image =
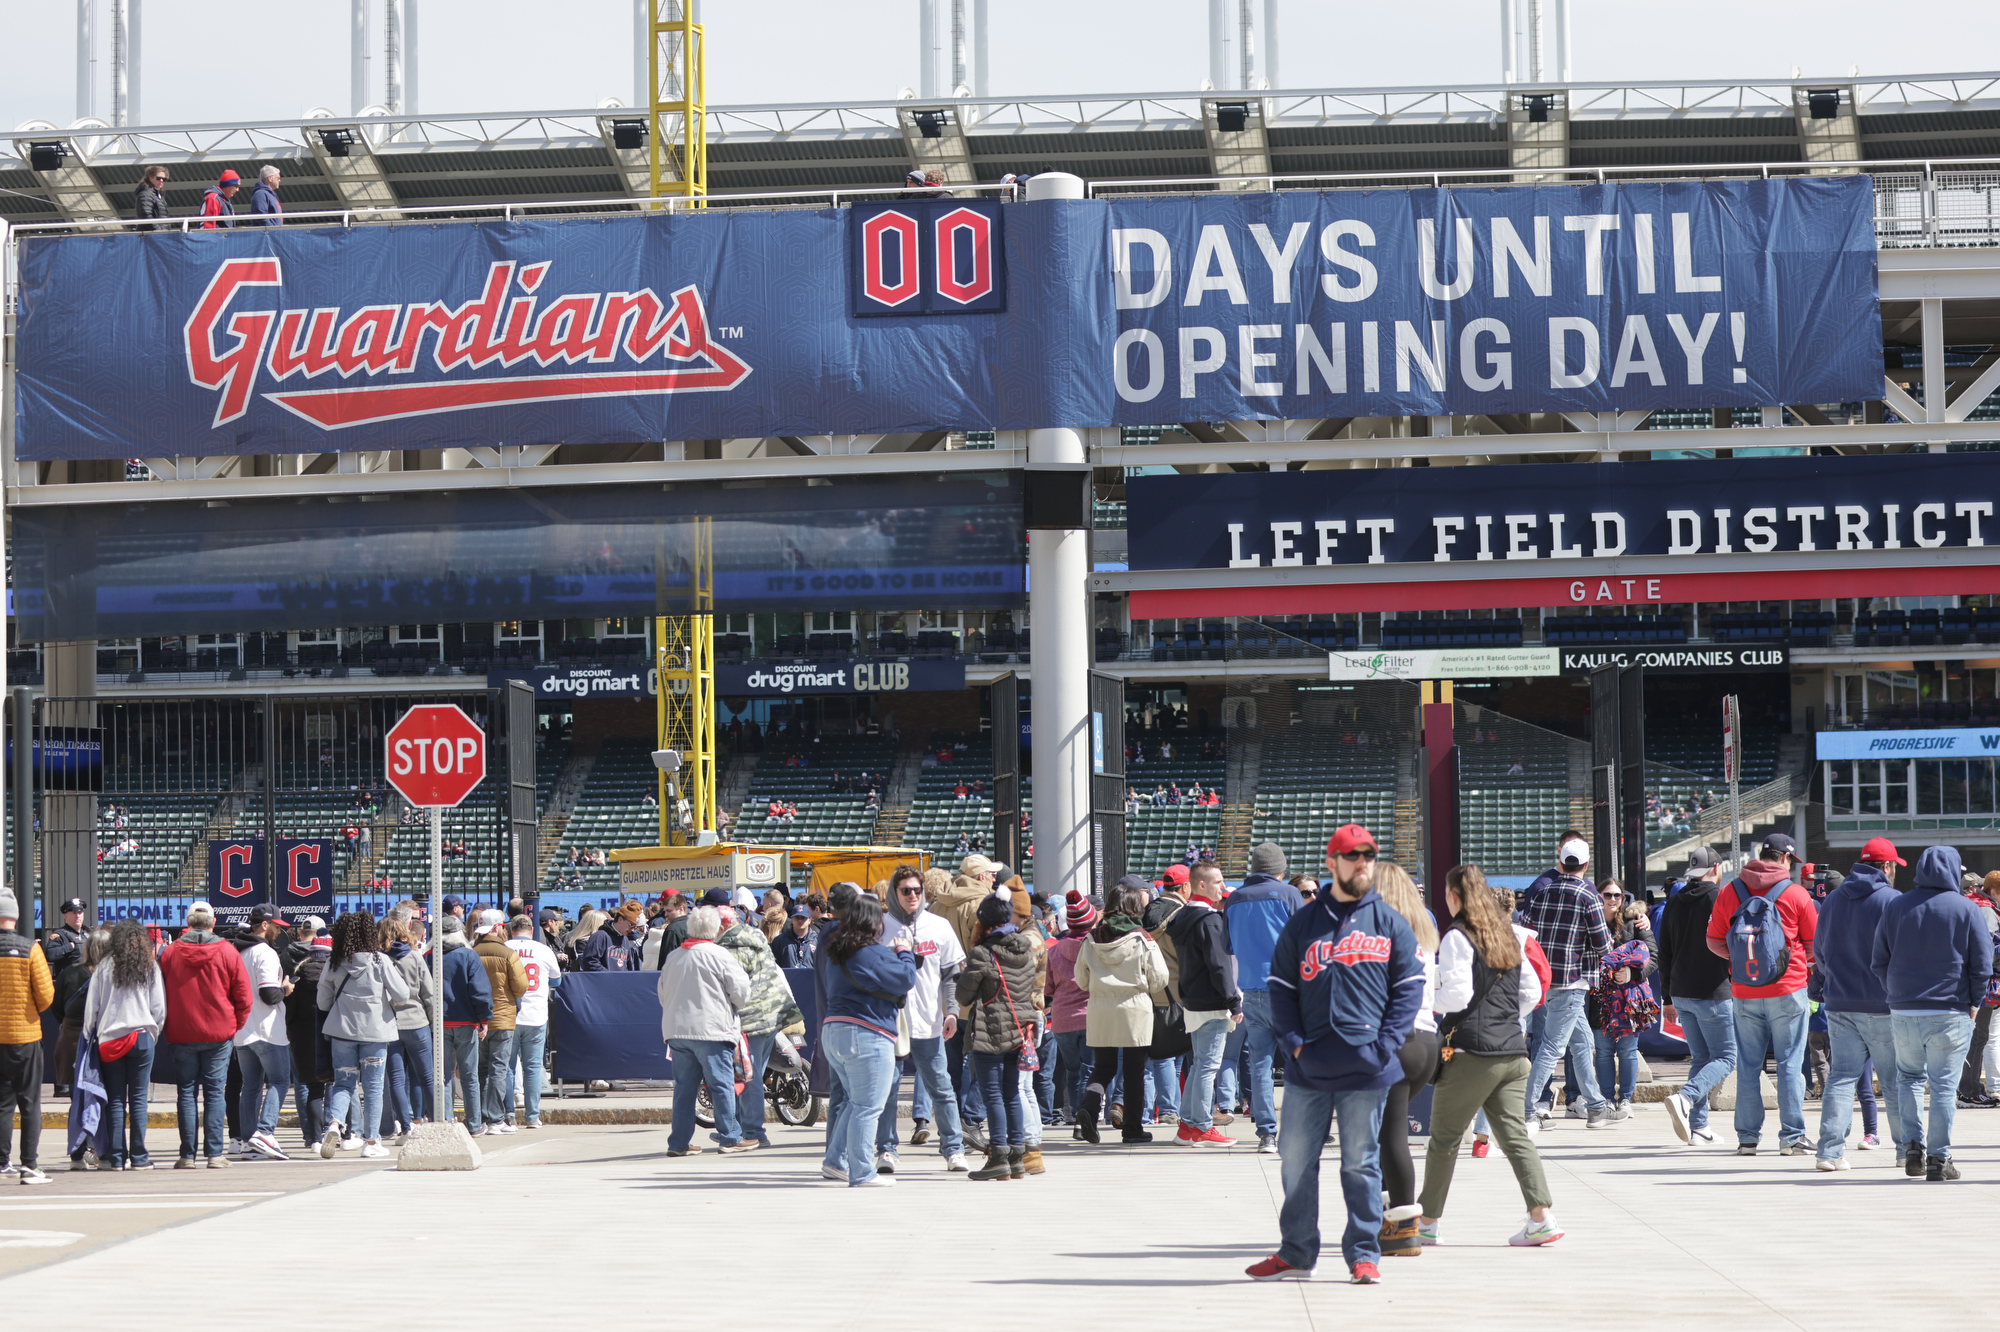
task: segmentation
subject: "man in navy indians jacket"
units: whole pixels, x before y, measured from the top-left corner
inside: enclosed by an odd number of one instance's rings
[[[1425,987],[1415,936],[1407,921],[1375,893],[1371,885],[1378,850],[1371,834],[1356,824],[1342,826],[1329,841],[1327,863],[1333,879],[1285,926],[1273,950],[1269,979],[1272,1015],[1285,1058],[1285,1091],[1279,1136],[1284,1201],[1280,1212],[1281,1244],[1277,1253],[1247,1269],[1255,1280],[1310,1278],[1319,1254],[1319,1168],[1330,1124],[1337,1115],[1341,1156],[1340,1181],[1348,1216],[1340,1247],[1354,1283],[1378,1282],[1382,1216],[1379,1129],[1388,1089],[1403,1077],[1399,1054],[1419,1011]]]

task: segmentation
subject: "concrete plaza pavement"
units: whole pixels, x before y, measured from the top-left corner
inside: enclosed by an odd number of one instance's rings
[[[2000,1221],[2000,1112],[1959,1113],[1961,1182],[1908,1180],[1888,1149],[1849,1153],[1853,1171],[1817,1173],[1810,1156],[1780,1158],[1769,1135],[1757,1158],[1679,1144],[1656,1105],[1610,1132],[1558,1120],[1540,1138],[1565,1240],[1541,1250],[1510,1249],[1523,1207],[1503,1158],[1460,1158],[1440,1248],[1386,1264],[1382,1286],[1350,1287],[1338,1259],[1337,1154],[1329,1148],[1322,1170],[1328,1246],[1314,1283],[1251,1284],[1241,1268],[1275,1248],[1280,1187],[1277,1157],[1156,1145],[1084,1147],[1056,1129],[1047,1141],[1048,1174],[1015,1183],[970,1184],[927,1149],[907,1148],[896,1188],[854,1191],[819,1178],[821,1132],[773,1125],[774,1150],[668,1160],[664,1126],[581,1125],[493,1140],[486,1168],[471,1174],[407,1174],[350,1160],[244,1164],[228,1171],[60,1174],[47,1187],[0,1189],[0,1306],[10,1326],[88,1325],[88,1310],[142,1309],[161,1326],[256,1327],[270,1322],[266,1302],[220,1297],[259,1265],[326,1314],[373,1327],[431,1326],[500,1298],[512,1319],[560,1324],[858,1329],[1019,1328],[1024,1319],[1122,1323],[1156,1329],[1332,1329],[1360,1315],[1417,1327],[1544,1328],[1602,1316],[1628,1326],[1821,1329],[1935,1326],[1981,1313],[1993,1224]],[[18,1241],[30,1232],[77,1237],[39,1249]],[[178,1313],[170,1291],[207,1290]]]

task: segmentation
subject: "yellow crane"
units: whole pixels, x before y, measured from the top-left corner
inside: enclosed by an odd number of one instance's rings
[[[693,20],[693,0],[651,0],[648,64],[652,98],[649,108],[649,142],[652,198],[685,198],[692,207],[704,207],[707,190],[705,119],[705,43],[702,26]]]

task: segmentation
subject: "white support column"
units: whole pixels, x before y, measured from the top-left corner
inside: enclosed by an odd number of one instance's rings
[[[96,0],[77,0],[76,95],[76,115],[79,120],[94,115],[96,20]]]
[[[126,88],[127,124],[143,125],[141,106],[141,77],[142,69],[141,46],[141,22],[142,0],[125,0],[127,37],[126,42]]]
[[[919,29],[920,63],[918,88],[920,97],[927,100],[939,98],[939,72],[943,57],[943,23],[940,11],[941,0],[919,0]]]
[[[1524,0],[1526,7],[1526,60],[1529,83],[1540,84],[1545,80],[1545,19],[1547,6],[1553,0]]]
[[[1517,8],[1519,0],[1500,0],[1501,58],[1501,79],[1504,84],[1512,84],[1518,80]]]
[[[634,74],[632,107],[641,110],[650,107],[653,97],[649,69],[650,19],[651,0],[633,0],[633,40],[632,47]]]
[[[1089,576],[1089,530],[1029,532],[1033,702],[1032,757],[1035,788],[1032,821],[1038,888],[1058,898],[1072,886],[1088,888],[1091,858],[1090,817],[1091,741],[1089,726],[1089,674],[1092,658]],[[1078,465],[1088,461],[1081,431],[1054,427],[1028,432],[1028,465]],[[1033,176],[1028,187],[1029,202],[1083,198],[1083,181],[1064,172]]]
[[[1280,0],[1264,0],[1264,45],[1263,66],[1266,85],[1274,90],[1280,87]]]
[[[972,10],[972,90],[975,98],[984,98],[990,95],[988,45],[989,0],[971,0]]]
[[[419,0],[401,0],[402,14],[403,90],[403,114],[416,115],[420,108],[418,97],[418,18]]]
[[[1571,17],[1570,0],[1553,0],[1555,8],[1555,78],[1566,86],[1572,79],[1571,59]]]
[[[1942,423],[1946,420],[1947,400],[1947,382],[1941,298],[1926,297],[1921,301],[1922,370],[1924,421],[1928,423]],[[1944,441],[1931,441],[1928,445],[1928,452],[1942,453],[1947,450]]]
[[[369,0],[351,0],[350,37],[350,67],[351,113],[357,115],[370,104],[370,71],[371,53],[369,41]]]
[[[1232,0],[1209,0],[1209,46],[1210,86],[1217,91],[1226,91],[1233,88],[1235,62],[1234,57],[1235,30]]]

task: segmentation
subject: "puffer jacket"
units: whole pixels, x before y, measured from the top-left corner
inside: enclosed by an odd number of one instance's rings
[[[743,1034],[752,1036],[767,1034],[803,1020],[803,1015],[793,998],[789,982],[783,974],[761,929],[739,922],[723,932],[716,941],[735,959],[749,978],[751,988],[748,1003],[739,1013]]]
[[[498,939],[488,936],[472,949],[486,971],[493,996],[493,1012],[488,1024],[491,1030],[514,1030],[516,1021],[516,1001],[531,988],[520,956]]]
[[[39,943],[22,934],[6,930],[0,933],[0,1044],[19,1045],[31,1044],[42,1040],[40,1015],[53,1001],[55,993],[54,981]]]
[[[358,952],[336,963],[331,962],[320,975],[316,988],[316,1004],[326,1014],[322,1030],[329,1040],[393,1043],[399,1040],[395,1004],[409,998],[409,988],[391,958],[383,952]]]
[[[1152,1041],[1154,1008],[1168,1003],[1166,961],[1157,946],[1143,930],[1133,930],[1111,942],[1102,944],[1093,933],[1076,955],[1073,974],[1076,985],[1089,996],[1085,1027],[1087,1044],[1095,1049],[1148,1047]]]
[[[979,904],[994,892],[991,888],[975,884],[968,886],[951,886],[927,903],[927,909],[950,924],[958,936],[962,948],[969,953],[979,929],[976,915]]]
[[[1019,1048],[1033,1033],[1038,1017],[1034,1000],[1036,981],[1036,951],[1031,940],[1011,925],[989,934],[973,948],[955,982],[958,1002],[969,1009],[974,1053],[1004,1054]]]

